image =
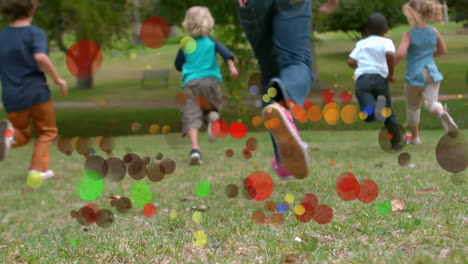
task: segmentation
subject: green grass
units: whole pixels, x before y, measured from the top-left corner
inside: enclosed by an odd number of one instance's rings
[[[86,233],[70,215],[70,211],[78,209],[86,204],[75,193],[76,183],[83,168],[84,158],[74,154],[70,157],[61,154],[56,147],[52,148],[52,165],[58,175],[32,192],[21,192],[26,185],[26,173],[31,147],[14,150],[1,165],[0,206],[0,262],[5,263],[282,263],[286,260],[298,263],[466,263],[466,215],[466,199],[467,185],[457,186],[451,183],[451,174],[441,169],[434,158],[435,147],[443,131],[422,131],[423,146],[406,146],[405,151],[411,154],[415,169],[398,167],[397,156],[384,153],[377,145],[377,131],[317,131],[303,133],[303,137],[311,146],[311,173],[306,179],[283,183],[274,176],[269,165],[272,154],[267,133],[249,133],[248,137],[256,137],[260,145],[249,161],[242,158],[240,152],[244,147],[244,140],[224,139],[213,145],[208,145],[203,135],[201,142],[205,163],[202,167],[189,167],[187,163],[188,145],[169,147],[161,136],[117,137],[113,156],[122,158],[129,149],[141,156],[153,156],[159,151],[177,163],[176,172],[157,184],[144,179],[153,189],[153,202],[157,203],[158,211],[154,218],[146,219],[140,209],[134,208],[127,214],[121,214],[112,209],[106,197],[110,195],[128,196],[130,188],[135,182],[127,176],[121,183],[105,182],[104,193],[94,202],[113,211],[116,218],[112,226],[106,229],[92,225]],[[250,217],[253,212],[263,210],[264,202],[247,201],[242,195],[230,200],[223,194],[226,184],[241,184],[242,179],[254,171],[255,164],[262,170],[271,174],[275,183],[274,191],[269,200],[281,203],[287,193],[294,195],[296,202],[306,193],[314,193],[322,204],[326,204],[333,208],[334,218],[330,224],[319,225],[312,221],[306,224],[298,222],[290,209],[285,215],[285,224],[280,227],[255,225]],[[335,192],[335,180],[343,171],[351,171],[360,179],[370,178],[379,185],[379,197],[373,203],[345,202],[339,199]],[[377,215],[376,208],[379,202],[402,198],[407,204],[403,211],[385,216]],[[180,198],[194,195],[195,184],[203,180],[210,181],[212,190],[208,197],[182,202]],[[187,207],[205,205],[210,207],[200,224],[193,223]],[[206,233],[209,242],[203,247],[194,247],[191,234],[200,230]],[[318,239],[318,246],[304,251],[295,241],[296,236],[303,240]],[[417,195],[416,191],[431,187],[438,190],[435,194]],[[234,157],[229,159],[223,154],[228,147],[235,151]],[[451,250],[446,259],[438,259],[442,249]],[[170,219],[168,215],[171,208],[178,212],[177,219]],[[214,241],[221,246],[215,253],[211,246]],[[330,160],[335,160],[335,165],[331,168]],[[415,219],[420,220],[420,225],[415,224]],[[462,135],[468,136],[466,129]]]
[[[115,57],[112,50],[104,52],[103,64],[95,77],[96,88],[88,91],[79,91],[71,88],[69,96],[62,96],[56,87],[52,86],[55,101],[98,101],[102,99],[107,100],[139,100],[146,99],[161,100],[174,98],[176,94],[180,92],[180,74],[174,69],[173,64],[178,47],[178,38],[173,38],[165,46],[157,50],[150,49],[143,46],[136,46],[125,54],[120,53]],[[327,87],[337,91],[354,91],[354,83],[351,77],[354,73],[346,64],[346,60],[349,54],[354,47],[355,43],[340,32],[332,32],[319,35],[320,42],[316,43],[317,57],[321,79]],[[448,46],[449,54],[437,59],[438,66],[445,77],[441,87],[441,93],[452,94],[467,93],[466,72],[468,70],[465,61],[468,60],[468,56],[465,48],[468,44],[468,35],[455,33],[461,29],[461,24],[450,23],[452,24],[437,26],[443,34]],[[143,72],[148,65],[155,69],[171,69],[169,85],[170,89],[159,87],[147,90],[140,88],[140,80]],[[75,86],[76,79],[67,71],[64,53],[54,52],[51,56],[59,71],[69,83],[71,87]],[[403,62],[396,68],[397,82],[392,87],[392,95],[403,95],[405,63]],[[402,26],[392,30],[388,35],[398,47],[403,31],[409,28]],[[240,72],[249,76],[254,72]],[[130,55],[135,54],[135,59]],[[339,87],[334,87],[335,83]]]

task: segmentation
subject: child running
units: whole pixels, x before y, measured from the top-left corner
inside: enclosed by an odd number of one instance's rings
[[[288,179],[292,176],[301,179],[307,177],[309,160],[307,153],[307,146],[302,140],[289,111],[283,106],[290,107],[289,102],[286,106],[286,101],[302,105],[312,86],[311,53],[311,43],[310,39],[312,14],[311,10],[311,0],[265,0],[261,1],[249,0],[238,0],[237,4],[241,25],[252,47],[260,67],[261,77],[262,95],[268,95],[269,88],[274,88],[276,95],[267,102],[263,102],[262,116],[264,121],[275,121],[276,126],[267,128],[271,135],[275,155],[272,160],[272,166],[276,173],[283,179]],[[328,13],[334,10],[338,4],[338,0],[330,0],[321,8],[322,12]]]
[[[2,0],[1,5],[1,14],[10,21],[10,26],[0,31],[0,77],[2,85],[2,99],[8,120],[0,121],[0,160],[4,160],[11,147],[19,147],[27,144],[31,138],[30,124],[32,119],[37,137],[30,167],[30,172],[34,171],[40,173],[44,180],[54,176],[54,172],[49,169],[50,157],[50,146],[57,133],[56,120],[49,89],[44,72],[52,78],[56,84],[61,87],[62,94],[67,94],[67,84],[59,75],[47,55],[48,50],[46,33],[41,29],[31,24],[37,5],[37,0]]]
[[[385,123],[388,133],[394,135],[391,139],[392,149],[397,150],[402,149],[402,137],[396,117],[392,108],[392,104],[388,82],[395,82],[394,71],[395,47],[392,40],[383,37],[388,31],[388,26],[386,18],[381,13],[374,13],[369,16],[367,24],[367,37],[356,44],[356,48],[353,50],[348,59],[348,65],[355,70],[355,74],[356,84],[355,93],[362,111],[366,113],[368,117],[363,121],[370,122],[376,120],[381,123]],[[385,107],[391,110],[391,115],[382,113]]]
[[[185,48],[180,49],[175,60],[175,66],[178,71],[182,71],[182,84],[187,100],[182,110],[183,135],[188,135],[191,144],[190,161],[190,165],[202,165],[202,159],[200,149],[198,142],[198,131],[202,127],[204,119],[207,115],[208,123],[208,140],[213,141],[217,138],[212,134],[211,127],[212,122],[219,119],[219,115],[222,105],[222,94],[220,84],[223,80],[216,56],[216,52],[220,54],[229,67],[232,78],[238,78],[238,73],[233,59],[234,57],[233,53],[208,35],[214,27],[214,20],[208,8],[200,6],[194,6],[187,11],[183,24],[185,31],[193,38],[195,43],[186,43]]]
[[[447,111],[438,100],[440,83],[443,79],[442,75],[438,70],[434,57],[445,55],[447,52],[447,47],[440,33],[434,28],[427,25],[431,22],[442,23],[442,6],[438,1],[430,0],[412,0],[404,5],[403,11],[409,23],[412,28],[403,34],[402,40],[396,54],[396,65],[407,55],[406,85],[405,89],[407,105],[407,120],[412,136],[409,144],[421,144],[419,133],[420,109],[423,102],[427,111],[432,113],[439,118],[442,124],[449,136],[455,137],[458,131],[458,127]]]

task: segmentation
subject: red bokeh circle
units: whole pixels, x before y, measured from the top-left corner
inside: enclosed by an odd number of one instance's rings
[[[313,218],[316,223],[321,224],[326,224],[330,222],[332,220],[333,216],[333,211],[328,205],[322,204],[320,205],[318,205],[315,209],[315,213]]]
[[[318,204],[318,199],[315,195],[311,193],[308,193],[304,195],[302,199],[302,203],[305,203],[310,204],[314,209]]]
[[[227,136],[227,135],[229,132],[229,126],[227,122],[221,119],[216,119],[218,120],[213,121],[211,127],[211,131],[213,135],[220,138],[223,137]]]
[[[103,58],[102,53],[98,45],[92,41],[86,40],[81,40],[73,44],[68,50],[66,56],[66,63],[67,67],[71,74],[78,78],[84,79],[93,76],[99,69],[101,67]]]
[[[354,174],[350,172],[343,172],[338,178],[336,184],[337,191],[344,192],[350,192],[355,190],[359,185],[359,183],[356,178]]]
[[[343,104],[347,104],[351,102],[352,98],[352,94],[351,93],[347,91],[344,91],[340,93],[339,97],[340,99]]]
[[[249,175],[246,181],[245,186],[248,193],[251,198],[257,201],[263,201],[269,198],[273,192],[274,186],[272,178],[266,173],[261,171],[256,171]]]
[[[144,216],[148,217],[149,218],[154,217],[152,216],[156,215],[157,209],[155,205],[151,203],[149,203],[144,206],[143,211]]]
[[[373,181],[369,179],[364,180],[360,181],[360,191],[358,196],[357,194],[357,199],[362,202],[365,203],[369,203],[373,201],[377,198],[379,192],[378,187],[378,185]]]
[[[152,16],[145,20],[140,29],[140,38],[143,44],[150,48],[155,49],[159,48],[165,45],[169,37],[170,33],[170,26],[166,20],[162,17],[158,16]]]
[[[247,134],[247,130],[246,125],[241,122],[237,121],[233,123],[232,123],[229,129],[230,134],[233,138],[237,139],[241,139],[245,137]]]

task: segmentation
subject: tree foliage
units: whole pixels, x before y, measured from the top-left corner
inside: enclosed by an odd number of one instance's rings
[[[366,25],[368,16],[375,12],[379,12],[386,16],[390,27],[392,27],[405,22],[406,21],[402,12],[402,7],[406,0],[381,0],[377,1],[373,0],[345,0],[340,2],[339,8],[333,13],[321,20],[317,28],[320,32],[331,31],[343,31],[354,40],[358,40],[366,35]]]
[[[451,16],[455,21],[460,22],[465,22],[465,27],[468,27],[468,0],[447,0],[447,4],[449,8]]]

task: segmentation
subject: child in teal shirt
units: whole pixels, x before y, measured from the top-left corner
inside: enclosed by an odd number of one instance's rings
[[[238,78],[238,72],[233,60],[234,56],[232,52],[224,46],[219,43],[208,35],[214,26],[214,20],[208,8],[200,6],[194,6],[187,11],[183,24],[185,30],[192,38],[186,44],[186,48],[178,52],[175,63],[176,70],[182,71],[182,78],[184,93],[188,98],[183,108],[183,135],[188,134],[192,149],[190,153],[190,165],[201,165],[202,161],[198,139],[198,131],[203,124],[204,116],[208,116],[208,135],[210,142],[216,139],[211,130],[211,124],[219,118],[219,112],[222,106],[222,94],[220,84],[223,80],[216,56],[218,52],[228,64],[232,77]]]

